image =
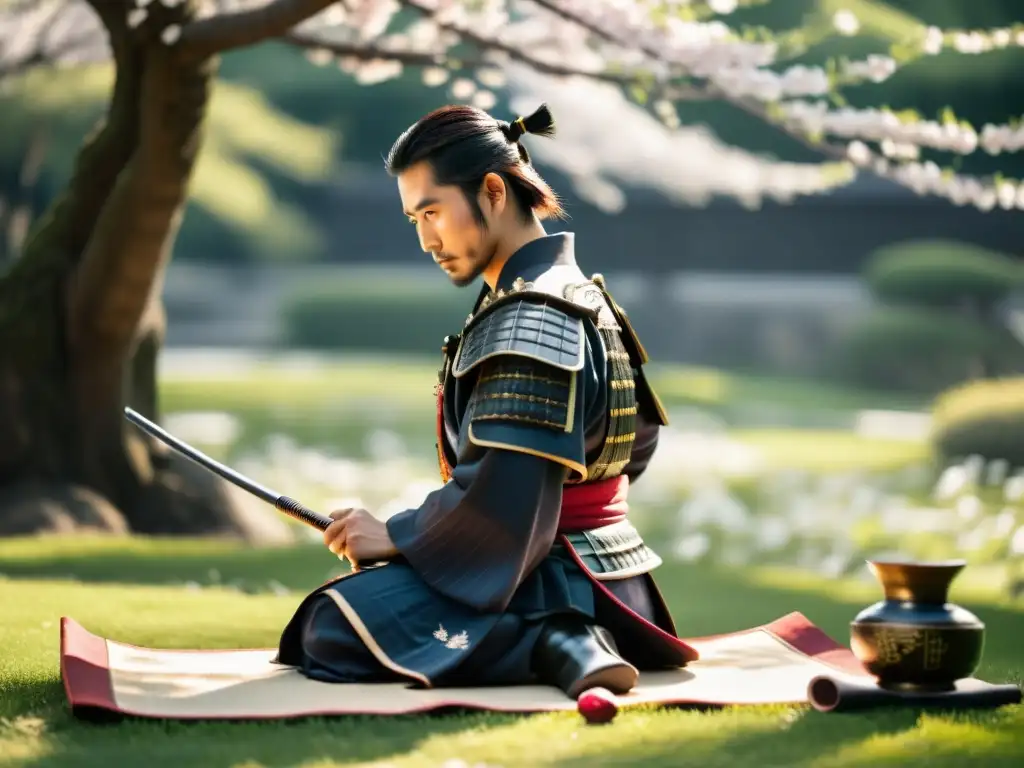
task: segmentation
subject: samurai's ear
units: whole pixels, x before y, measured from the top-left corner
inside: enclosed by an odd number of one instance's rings
[[[488,207],[494,215],[500,215],[504,210],[507,204],[508,196],[508,188],[504,178],[499,174],[491,172],[484,176],[481,186],[481,203],[486,202]]]

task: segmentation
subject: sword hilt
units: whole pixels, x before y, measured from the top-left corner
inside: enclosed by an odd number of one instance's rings
[[[280,511],[304,523],[323,532],[334,521],[331,519],[306,507],[292,498],[285,496],[280,496],[275,501],[275,507]]]

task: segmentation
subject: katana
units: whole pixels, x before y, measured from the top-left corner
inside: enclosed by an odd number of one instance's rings
[[[251,479],[213,459],[169,433],[131,408],[126,406],[124,410],[127,419],[148,433],[199,465],[220,476],[238,487],[270,504],[283,513],[318,530],[323,531],[332,523],[332,519],[311,510],[295,500],[259,484]]]

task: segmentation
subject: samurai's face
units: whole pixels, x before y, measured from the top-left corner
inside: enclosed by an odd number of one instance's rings
[[[494,257],[502,228],[502,214],[506,209],[507,196],[504,180],[496,174],[489,174],[482,182],[476,201],[479,212],[479,218],[462,188],[455,185],[438,186],[428,162],[419,162],[398,175],[398,186],[404,213],[415,227],[422,251],[429,253],[454,284],[460,287],[467,286],[483,273]]]

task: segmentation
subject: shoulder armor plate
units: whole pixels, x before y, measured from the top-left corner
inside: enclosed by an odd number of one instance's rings
[[[560,432],[572,432],[575,419],[576,399],[574,373],[565,370],[548,368],[543,370],[531,361],[520,358],[506,358],[484,362],[480,369],[482,373],[475,385],[467,414],[475,427],[482,422],[531,424],[550,428]]]
[[[617,331],[622,329],[618,323],[613,310],[606,298],[605,294],[599,285],[591,280],[583,282],[567,285],[564,289],[565,298],[577,305],[595,313],[598,328],[609,328]]]
[[[453,377],[463,377],[483,361],[500,356],[518,356],[541,362],[566,371],[581,371],[585,360],[585,336],[582,313],[563,300],[544,294],[533,295],[520,293],[496,302],[482,311],[466,326],[452,371]]]

